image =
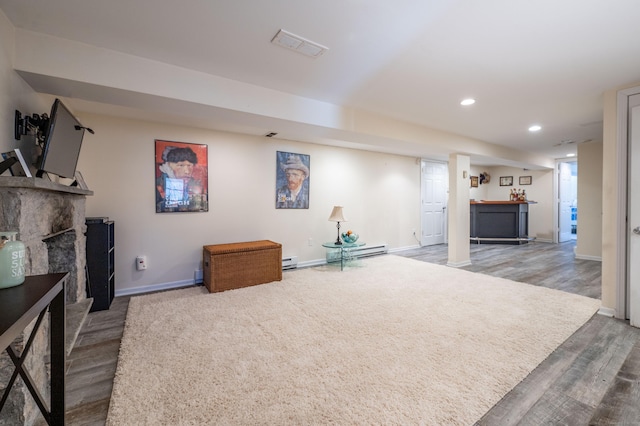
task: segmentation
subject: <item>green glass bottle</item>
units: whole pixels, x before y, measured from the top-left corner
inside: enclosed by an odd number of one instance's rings
[[[0,289],[16,286],[22,284],[25,279],[25,269],[24,265],[25,257],[25,244],[16,240],[17,232],[0,232]]]

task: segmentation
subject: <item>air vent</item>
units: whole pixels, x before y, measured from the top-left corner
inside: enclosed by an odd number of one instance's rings
[[[552,145],[555,147],[563,146],[568,145],[575,144],[576,142],[575,140],[567,139],[568,140],[563,140],[559,143]]]
[[[276,45],[289,49],[313,58],[321,56],[328,48],[317,43],[308,40],[284,30],[280,29],[278,33],[273,38],[271,42]]]

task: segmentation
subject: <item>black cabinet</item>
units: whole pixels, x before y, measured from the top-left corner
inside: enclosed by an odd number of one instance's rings
[[[110,221],[106,218],[101,217],[99,218],[86,218],[87,231],[86,234],[86,249],[88,280],[87,288],[88,286],[87,296],[93,298],[93,303],[90,312],[104,310],[108,310],[113,299],[115,290],[115,272],[114,265],[115,261],[114,228],[114,222]]]
[[[470,208],[470,233],[471,241],[479,243],[502,244],[526,244],[530,239],[528,235],[528,215],[530,202],[514,202],[486,201],[484,202],[472,202]]]

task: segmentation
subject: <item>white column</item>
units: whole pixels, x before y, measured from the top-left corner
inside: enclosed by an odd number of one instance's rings
[[[471,264],[470,255],[470,157],[465,155],[451,154],[449,157],[449,189],[448,214],[448,266],[459,267]]]

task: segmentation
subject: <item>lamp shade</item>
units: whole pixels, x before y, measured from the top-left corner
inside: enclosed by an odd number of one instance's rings
[[[328,220],[330,221],[341,222],[345,222],[347,221],[343,214],[342,209],[344,208],[341,206],[334,206],[330,216]]]

